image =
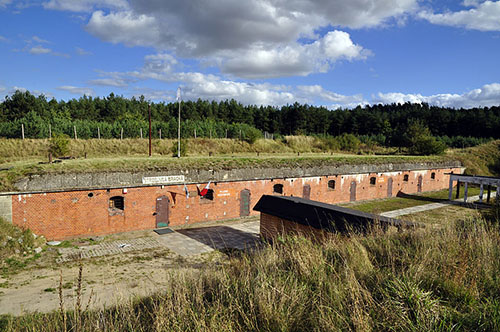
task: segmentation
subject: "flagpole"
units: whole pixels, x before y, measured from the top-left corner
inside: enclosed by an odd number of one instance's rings
[[[179,86],[177,93],[179,106],[178,104],[178,146],[177,157],[180,158],[180,121],[181,103],[180,92],[180,88]]]
[[[152,128],[151,123],[151,105],[149,102],[148,106],[148,110],[149,126],[149,157],[153,156],[152,155],[152,140],[151,136],[152,132],[151,133]]]

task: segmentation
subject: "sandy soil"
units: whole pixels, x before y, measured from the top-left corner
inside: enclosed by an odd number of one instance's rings
[[[120,303],[160,291],[167,286],[167,275],[181,269],[197,269],[205,262],[212,259],[217,254],[213,253],[191,258],[187,261],[164,248],[160,248],[152,250],[135,252],[91,259],[82,261],[83,270],[82,293],[82,307],[96,308]],[[20,315],[27,312],[47,312],[60,309],[59,296],[60,275],[62,270],[63,282],[63,301],[65,309],[71,309],[75,307],[77,282],[79,269],[79,265],[76,261],[70,263],[57,265],[54,263],[48,268],[33,267],[11,276],[0,281],[7,282],[7,286],[0,289],[0,314]]]

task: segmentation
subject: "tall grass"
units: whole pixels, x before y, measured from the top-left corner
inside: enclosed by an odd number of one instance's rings
[[[224,265],[208,265],[200,271],[170,272],[167,277],[169,286],[154,296],[140,299],[112,308],[83,312],[78,322],[70,312],[65,313],[66,329],[88,331],[344,331],[494,331],[500,329],[500,237],[498,224],[481,219],[469,219],[438,229],[430,229],[390,234],[377,233],[366,236],[334,237],[322,244],[298,237],[282,239],[255,252],[230,257]],[[0,321],[0,327],[7,331],[65,331],[60,313],[32,314],[16,318],[4,316]]]

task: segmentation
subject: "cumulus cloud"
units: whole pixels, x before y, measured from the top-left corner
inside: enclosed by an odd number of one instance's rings
[[[361,94],[351,95],[344,95],[336,93],[331,91],[325,90],[322,86],[318,85],[311,85],[307,86],[298,86],[297,89],[305,98],[316,98],[328,103],[331,103],[329,108],[336,108],[340,107],[347,108],[351,108],[355,107],[359,105],[364,105],[368,103]]]
[[[481,2],[474,0],[465,0],[462,5],[472,8],[455,12],[435,13],[427,11],[419,12],[418,17],[425,19],[434,24],[459,27],[463,27],[469,29],[484,31],[500,31],[500,1],[487,1]]]
[[[70,0],[72,1],[64,0],[51,0],[42,4],[44,8],[48,9],[78,12],[88,12],[93,10],[97,8],[125,9],[128,8],[128,2],[125,0]],[[6,0],[0,0],[1,2]]]
[[[64,53],[56,52],[49,48],[46,48],[40,45],[32,47],[31,47],[28,52],[31,54],[36,55],[48,54],[50,55],[64,57],[68,58],[70,57],[68,54]]]
[[[491,83],[477,89],[472,90],[463,94],[439,94],[428,96],[424,96],[420,94],[387,93],[379,93],[373,97],[373,103],[381,103],[385,104],[390,103],[403,103],[407,102],[416,103],[426,103],[437,106],[461,108],[484,107],[496,106],[500,105],[500,83]]]
[[[12,3],[12,0],[0,0],[0,8],[3,8],[8,7],[6,6]]]
[[[268,50],[264,49],[249,50],[243,54],[236,54],[224,62],[221,67],[223,72],[246,78],[262,78],[279,77],[295,75],[307,75],[314,72],[327,72],[336,61],[343,59],[351,61],[357,59],[365,59],[371,52],[358,45],[353,43],[348,33],[336,30],[329,32],[323,37],[310,44],[303,44],[295,43],[282,48]]]
[[[57,87],[57,89],[62,91],[66,91],[72,94],[79,95],[85,95],[92,96],[94,93],[93,89],[85,87],[78,87],[66,85],[67,86],[63,86]]]
[[[43,54],[49,54],[53,51],[51,49],[47,48],[45,48],[39,45],[39,46],[32,47],[29,51],[30,54],[36,54],[34,55]]]
[[[84,49],[79,47],[75,47],[75,50],[77,54],[81,56],[92,55],[93,53]]]
[[[398,20],[417,9],[417,0],[259,0],[237,1],[197,0],[179,2],[151,0],[130,0],[129,6],[122,10],[103,11],[99,10],[93,12],[86,27],[87,31],[102,40],[114,43],[122,43],[128,46],[141,46],[154,47],[180,57],[201,59],[207,64],[217,64],[223,72],[241,77],[262,78],[295,75],[307,75],[311,73],[328,71],[336,61],[343,59],[355,60],[364,58],[370,53],[353,42],[348,33],[336,30],[328,32],[323,37],[317,34],[318,29],[330,26],[335,27],[364,28],[382,25],[394,18]],[[303,43],[302,39],[310,42]]]
[[[1,35],[0,36],[0,42],[8,42],[9,40],[5,37]]]

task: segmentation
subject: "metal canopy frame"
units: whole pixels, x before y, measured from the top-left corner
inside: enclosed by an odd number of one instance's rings
[[[487,186],[487,197],[486,201],[490,203],[492,187],[496,187],[496,198],[500,197],[500,178],[491,177],[487,176],[467,175],[448,173],[446,173],[450,175],[449,186],[449,196],[448,198],[451,202],[453,194],[453,185],[456,180],[456,189],[456,197],[458,200],[460,193],[460,183],[463,182],[464,184],[464,202],[467,202],[468,194],[468,184],[479,184],[480,186],[479,202],[482,203],[484,195],[484,186]],[[497,204],[500,202],[497,198]]]

